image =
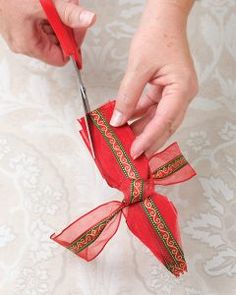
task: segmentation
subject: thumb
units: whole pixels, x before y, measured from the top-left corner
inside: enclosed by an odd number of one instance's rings
[[[149,77],[140,73],[136,71],[130,71],[128,70],[125,75],[121,83],[120,89],[119,89],[115,107],[110,123],[112,126],[117,127],[122,125],[126,123],[132,116],[135,111],[138,102],[141,96],[145,86],[148,81]]]
[[[85,28],[85,29],[91,26],[95,23],[96,19],[96,15],[92,12],[70,1],[56,0],[55,1],[55,5],[62,21],[68,26],[72,28]]]

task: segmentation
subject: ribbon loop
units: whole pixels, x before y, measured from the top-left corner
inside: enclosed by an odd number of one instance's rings
[[[152,157],[149,161],[150,168],[155,184],[162,185],[169,185],[179,183],[187,180],[191,178],[196,175],[195,171],[193,169],[185,158],[181,152],[177,143],[175,142],[161,152],[154,155]]]
[[[75,221],[62,231],[61,233],[52,235],[51,238],[53,240],[87,261],[94,259],[102,250],[108,242],[116,232],[119,227],[122,209],[125,205],[121,202],[117,201],[113,201],[101,205],[82,216]]]

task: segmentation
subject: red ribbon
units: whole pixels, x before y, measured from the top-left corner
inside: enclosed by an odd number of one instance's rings
[[[155,191],[155,185],[168,185],[182,182],[187,180],[194,176],[195,172],[181,153],[176,142],[160,153],[155,154],[149,161],[144,155],[136,160],[131,159],[130,148],[135,136],[128,124],[118,128],[111,127],[109,123],[114,107],[114,102],[110,102],[90,113],[90,123],[96,158],[96,163],[101,173],[106,180],[109,186],[116,188],[124,193],[124,197],[123,201],[111,201],[101,205],[84,215],[71,224],[58,235],[54,234],[50,238],[67,248],[79,256],[87,261],[91,261],[100,253],[107,243],[114,236],[119,226],[122,213],[130,230],[130,231],[143,242],[166,267],[167,269],[177,276],[188,270],[182,249],[177,217],[177,211],[172,202]],[[79,120],[82,127],[81,134],[89,149],[88,140],[84,118]]]

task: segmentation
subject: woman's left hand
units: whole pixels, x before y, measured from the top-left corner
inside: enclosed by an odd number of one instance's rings
[[[128,67],[118,93],[116,104],[111,123],[115,127],[122,125],[131,119],[139,117],[132,125],[137,137],[131,148],[131,154],[134,159],[145,153],[148,158],[159,149],[176,130],[182,121],[189,103],[197,93],[198,86],[197,79],[189,49],[186,34],[186,26],[188,14],[192,6],[193,0],[178,0],[178,6],[174,0],[149,0],[142,18],[140,26],[132,42],[129,55]],[[146,94],[142,94],[147,83],[149,85],[149,89]]]

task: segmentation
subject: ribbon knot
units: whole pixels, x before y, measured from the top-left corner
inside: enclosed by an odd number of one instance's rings
[[[145,180],[141,178],[136,178],[138,179],[128,179],[123,182],[121,187],[120,190],[124,193],[124,197],[123,202],[126,206],[140,202],[151,196],[154,192],[154,182],[153,178],[152,178]]]
[[[118,128],[113,128],[109,123],[114,107],[114,102],[111,102],[90,113],[91,125],[91,132],[93,140],[96,158],[96,164],[102,175],[110,186],[118,189],[123,192],[124,197],[123,201],[111,201],[101,205],[82,216],[75,221],[57,235],[53,234],[51,237],[54,241],[67,248],[79,256],[87,261],[94,259],[102,250],[108,242],[115,234],[119,227],[121,216],[123,215],[131,232],[145,244],[152,252],[166,267],[171,272],[176,276],[187,270],[187,266],[182,249],[177,216],[177,211],[172,202],[166,197],[161,195],[155,191],[155,185],[168,185],[182,182],[194,176],[195,172],[181,153],[176,142],[160,153],[155,154],[149,161],[145,156],[141,156],[138,160],[133,160],[129,152],[132,143],[134,139],[134,135],[128,124]],[[83,118],[79,120],[82,127],[81,135],[89,150],[89,144],[85,120]]]

